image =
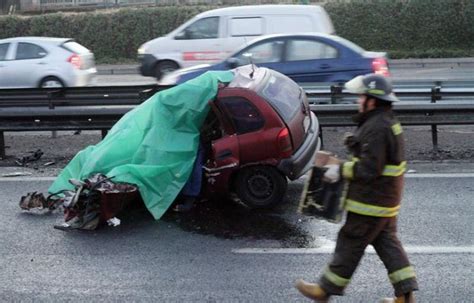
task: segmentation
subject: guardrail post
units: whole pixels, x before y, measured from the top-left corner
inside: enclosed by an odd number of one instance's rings
[[[435,85],[431,90],[431,103],[436,103],[436,101],[441,99],[440,91],[441,89],[441,82],[437,81],[436,83],[435,81]],[[431,124],[432,139],[433,147],[433,151],[436,152],[438,151],[438,134],[437,125],[436,124],[432,125]]]
[[[336,104],[340,98],[340,94],[342,94],[342,86],[338,85],[332,85],[330,86],[331,98],[331,104]]]
[[[101,135],[102,139],[104,139],[108,132],[108,130],[106,129],[101,129]]]
[[[0,131],[0,159],[4,159],[6,155],[5,151],[5,147],[4,132],[2,131]]]
[[[50,109],[54,109],[54,104],[52,100],[53,96],[54,96],[54,92],[49,92],[47,93],[48,99],[48,108]],[[57,131],[55,130],[54,129],[51,133],[51,137],[54,138],[58,137],[57,136]]]
[[[323,137],[323,133],[321,125],[320,126],[319,131],[319,135],[321,144],[320,148],[322,149],[324,148]]]

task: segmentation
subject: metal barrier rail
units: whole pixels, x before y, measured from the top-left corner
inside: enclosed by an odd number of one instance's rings
[[[401,101],[406,101],[415,102],[424,101],[434,103],[438,101],[468,101],[472,102],[474,99],[474,88],[455,88],[451,87],[447,88],[435,85],[430,87],[404,88],[395,87],[394,92]],[[307,88],[306,91],[308,98],[313,103],[327,103],[331,104],[348,103],[354,103],[357,97],[353,95],[343,91],[342,86],[333,86],[328,89],[317,89]]]
[[[50,88],[42,89],[38,88],[28,89],[0,89],[0,107],[17,106],[48,106],[52,108],[65,105],[69,106],[80,105],[135,105],[145,100],[156,92],[172,87],[170,86],[146,85],[139,86],[112,86],[57,88]],[[438,101],[459,101],[474,100],[474,88],[455,88],[451,87],[447,88],[435,85],[430,87],[404,88],[395,88],[396,95],[403,101],[414,101],[412,102],[424,101],[434,103]],[[326,88],[319,87],[315,88],[307,86],[305,90],[311,103],[317,104],[324,103],[336,104],[341,103],[354,103],[356,97],[347,93],[343,92],[342,87],[334,85]]]
[[[0,89],[0,108],[9,107],[45,107],[54,108],[58,106],[104,105],[135,105],[139,104],[157,92],[171,87],[169,86],[144,85],[140,86],[126,86],[82,87],[58,88],[52,88],[4,89]]]
[[[156,92],[170,87],[152,85],[147,86],[86,87],[82,88],[44,89],[18,89],[0,90],[0,157],[5,157],[4,131],[84,130],[101,130],[104,135],[120,118],[124,114],[151,96]],[[433,147],[437,150],[437,125],[453,125],[474,124],[474,103],[452,104],[434,103],[446,97],[446,93],[435,89],[430,92],[413,91],[409,94],[428,98],[429,102],[416,104],[405,104],[401,102],[395,105],[394,109],[403,125],[432,125],[432,133]],[[350,126],[354,125],[350,117],[357,111],[357,106],[353,104],[314,105],[310,107],[317,115],[322,127]],[[320,93],[309,92],[308,96],[325,97],[328,93]],[[460,92],[455,95],[474,97],[474,92]]]

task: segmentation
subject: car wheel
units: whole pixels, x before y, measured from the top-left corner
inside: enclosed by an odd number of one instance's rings
[[[281,202],[286,192],[287,184],[287,178],[279,172],[276,168],[269,166],[254,166],[252,167],[243,168],[238,174],[235,181],[235,191],[240,200],[250,208],[270,208]]]
[[[64,85],[62,81],[58,78],[56,77],[50,76],[41,80],[40,84],[39,85],[40,88],[57,88],[64,87]]]
[[[155,77],[159,80],[166,74],[178,69],[180,67],[175,62],[171,61],[162,61],[157,64],[155,68]]]

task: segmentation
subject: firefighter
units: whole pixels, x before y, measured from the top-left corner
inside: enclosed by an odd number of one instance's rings
[[[404,143],[402,127],[392,113],[392,103],[398,100],[392,90],[392,86],[387,78],[376,74],[359,76],[346,83],[345,87],[350,93],[359,95],[358,101],[359,111],[354,120],[358,126],[354,134],[345,138],[344,142],[353,158],[340,165],[329,165],[324,177],[327,182],[336,182],[343,177],[349,184],[345,201],[345,208],[347,212],[346,222],[339,231],[335,251],[331,261],[322,273],[318,283],[309,283],[301,279],[297,280],[295,286],[303,295],[318,302],[327,302],[332,295],[342,295],[362,257],[367,246],[371,244],[384,264],[388,272],[389,279],[395,289],[395,298],[386,298],[381,302],[414,303],[413,291],[418,289],[414,268],[410,264],[402,245],[397,236],[397,217],[400,207],[406,164],[404,153]]]

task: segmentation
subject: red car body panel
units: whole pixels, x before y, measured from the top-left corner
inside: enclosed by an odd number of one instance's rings
[[[312,141],[305,145],[312,145],[303,152],[308,155],[304,161],[308,162],[311,157],[319,147],[317,118],[309,110],[309,106],[306,99],[294,100],[296,106],[301,106],[287,124],[271,103],[253,89],[242,87],[220,87],[216,98],[209,102],[212,110],[219,120],[223,135],[218,139],[212,141],[212,150],[205,165],[204,191],[205,195],[227,194],[232,191],[233,182],[240,169],[248,166],[259,165],[276,167],[282,174],[292,179],[299,176],[293,176],[286,167],[292,166],[295,153],[302,153],[300,146],[304,145],[310,132],[308,123],[314,123],[317,129],[316,134],[312,133]],[[291,140],[291,147],[290,154],[282,152],[278,136],[287,130]],[[237,123],[248,124],[255,128],[250,131],[239,133]],[[246,107],[236,106],[240,102],[248,103]],[[255,123],[262,120],[261,124]],[[299,171],[303,168],[299,165]],[[238,121],[234,120],[237,115]],[[282,165],[286,160],[286,164]]]

